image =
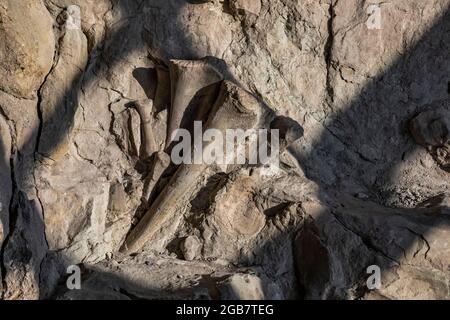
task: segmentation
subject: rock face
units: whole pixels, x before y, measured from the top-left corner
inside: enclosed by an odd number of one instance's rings
[[[53,64],[53,58],[55,49],[55,38],[53,34],[53,21],[42,0],[24,1],[7,0],[3,2],[0,8],[0,42],[2,43],[0,47],[0,72],[2,76],[0,82],[0,89],[17,97],[30,98],[35,97],[36,90],[40,87]]]
[[[391,2],[348,0],[246,0],[212,1],[4,0],[0,5],[0,298],[6,299],[450,299],[450,253],[448,245],[450,234],[450,139],[449,100],[450,0],[403,0]],[[203,121],[203,133],[208,129],[252,129],[279,130],[279,144],[269,141],[268,150],[280,148],[279,162],[272,160],[265,164],[176,163],[171,155],[175,149],[184,160],[196,152],[197,145],[181,149],[172,133],[194,133],[194,121]],[[81,290],[70,290],[66,283],[68,267],[76,265],[82,269]],[[202,142],[202,159],[213,159],[212,139]],[[252,138],[233,141],[233,147],[251,147]]]
[[[38,152],[51,160],[58,160],[67,153],[70,141],[73,134],[73,123],[74,115],[78,106],[78,93],[80,89],[80,78],[88,59],[87,44],[87,40],[81,29],[80,14],[79,7],[74,6],[68,7],[61,19],[66,20],[61,23],[61,33],[59,41],[58,54],[53,68],[42,87],[40,91],[41,96],[40,109],[43,122]]]
[[[449,101],[442,102],[438,102],[431,106],[428,110],[421,113],[413,119],[410,124],[410,130],[416,142],[421,145],[427,148],[427,149],[436,161],[444,170],[449,171],[450,169],[450,107]]]

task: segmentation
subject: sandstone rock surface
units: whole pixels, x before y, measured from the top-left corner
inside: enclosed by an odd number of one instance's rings
[[[36,92],[40,87],[53,64],[53,60],[55,48],[55,37],[53,33],[53,21],[42,0],[22,1],[9,0],[3,2],[0,8],[0,71],[1,75],[0,85],[0,89],[17,97],[30,98],[36,97]]]
[[[450,299],[449,205],[450,127],[449,117],[450,29],[450,0],[403,0],[395,1],[337,0],[238,0],[218,1],[3,0],[0,6],[0,229],[1,299]],[[175,145],[170,135],[179,128],[192,132],[194,120],[202,120],[205,128],[280,129],[280,162],[254,165],[175,164],[170,154]],[[83,271],[81,291],[66,288],[67,267],[77,265]],[[380,287],[368,288],[369,270],[375,266],[381,271]]]

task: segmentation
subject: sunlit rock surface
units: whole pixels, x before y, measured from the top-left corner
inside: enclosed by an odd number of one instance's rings
[[[0,232],[3,299],[176,299],[449,299],[450,228],[449,201],[449,146],[450,0],[418,0],[384,1],[330,0],[125,1],[7,0],[0,3]],[[249,105],[258,106],[254,126],[268,129],[275,116],[286,116],[302,129],[296,138],[285,137],[279,166],[206,166],[196,174],[181,170],[170,161],[171,133],[179,127],[191,130],[193,120],[208,120],[212,112],[227,116],[227,108],[245,110]],[[65,285],[68,265],[82,267],[82,291],[69,290]],[[143,240],[130,256],[125,241],[144,220]],[[381,272],[380,286],[369,289],[367,267],[378,266]],[[163,203],[161,219],[150,219],[148,213],[156,201]],[[238,117],[216,121],[223,129],[246,122]],[[227,103],[219,103],[223,87],[229,87]],[[177,195],[172,202],[163,195]],[[187,190],[174,186],[174,180]]]

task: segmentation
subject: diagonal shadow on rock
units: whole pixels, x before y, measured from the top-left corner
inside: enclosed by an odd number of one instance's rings
[[[113,26],[112,30],[107,30],[107,38],[102,41],[90,51],[90,60],[81,80],[81,88],[94,84],[95,80],[104,76],[109,69],[139,48],[140,41],[130,41],[135,35],[136,30],[144,30],[140,36],[146,41],[156,41],[149,38],[145,31],[147,8],[154,8],[162,4],[160,0],[138,1],[129,1],[113,0],[113,6],[123,18],[118,24]],[[12,266],[16,260],[19,264],[20,252],[28,245],[26,241],[19,243],[13,239],[21,234],[26,233],[29,241],[33,236],[33,232],[41,232],[33,229],[26,229],[25,225],[18,227],[16,222],[23,219],[22,204],[30,202],[36,210],[25,210],[28,214],[41,221],[37,224],[43,226],[43,214],[40,204],[36,203],[37,199],[28,199],[17,200],[19,194],[22,198],[26,195],[15,187],[22,184],[15,179],[33,176],[33,167],[27,168],[27,172],[14,173],[14,168],[3,155],[8,154],[4,144],[0,142],[0,169],[4,172],[11,172],[14,186],[10,209],[10,217],[1,223],[10,227],[9,234],[5,234],[5,239],[2,246],[0,259],[2,260],[1,267],[4,290],[3,295],[8,291],[5,280],[7,276],[7,266]],[[23,146],[25,150],[31,149],[36,150],[35,159],[35,166],[46,159],[37,153],[39,146],[45,143],[44,150],[49,154],[58,147],[59,142],[64,139],[67,132],[56,130],[51,137],[51,141],[40,141],[42,128],[55,126],[68,128],[73,123],[76,110],[71,110],[69,116],[62,116],[59,111],[64,110],[71,91],[78,88],[78,79],[67,86],[68,90],[61,95],[54,111],[46,117],[45,121],[41,121],[40,126],[35,128]],[[177,0],[170,4],[172,11],[170,15],[172,19],[157,21],[162,24],[157,26],[158,30],[178,28],[177,13],[186,4],[184,0]],[[51,294],[47,289],[56,283],[46,284],[46,279],[41,279],[41,263],[35,260],[32,264],[33,277],[42,291],[39,297],[44,298]],[[189,42],[185,37],[181,29],[177,37],[177,45],[183,50],[183,59],[196,58],[195,49],[191,47]],[[22,150],[13,150],[10,163],[20,161]],[[134,75],[139,81],[143,78],[139,69]],[[142,16],[131,16],[133,12],[142,12]],[[29,261],[25,261],[21,268],[23,272],[27,272],[25,264]],[[38,251],[47,251],[44,244]],[[164,58],[179,58],[181,57],[172,57],[167,53]],[[73,105],[77,106],[77,101],[74,97]]]
[[[448,99],[447,83],[449,78],[450,56],[450,10],[446,10],[409,50],[394,61],[386,70],[369,81],[360,92],[327,120],[321,133],[307,153],[293,147],[293,152],[309,178],[319,184],[321,190],[319,196],[323,206],[304,206],[303,209],[308,218],[297,240],[298,276],[308,298],[327,298],[360,297],[366,292],[367,266],[379,265],[383,275],[383,283],[393,283],[401,271],[401,265],[409,265],[419,273],[426,268],[433,271],[428,276],[429,282],[434,277],[445,283],[444,273],[448,267],[449,252],[446,248],[450,225],[450,220],[445,203],[437,206],[423,206],[419,200],[411,201],[387,196],[395,191],[381,188],[382,183],[399,180],[399,172],[406,171],[405,160],[424,148],[415,143],[410,134],[408,127],[410,120],[436,99]],[[330,182],[327,178],[331,170],[342,180]],[[449,298],[445,290],[438,290],[438,298]],[[406,93],[410,97],[405,103],[401,95]],[[389,115],[396,121],[385,122]],[[439,177],[447,178],[442,170]],[[333,255],[338,255],[339,262],[334,260]],[[412,185],[404,185],[406,190]]]

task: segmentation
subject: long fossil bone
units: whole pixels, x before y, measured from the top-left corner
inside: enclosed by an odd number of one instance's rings
[[[191,107],[195,100],[199,100],[200,96],[207,96],[211,93],[207,88],[216,83],[220,82],[223,78],[221,74],[213,67],[203,60],[190,61],[186,60],[171,60],[169,66],[171,85],[171,105],[169,109],[169,119],[166,143],[166,147],[169,147],[173,134],[177,129],[182,127],[183,117],[187,114],[192,116],[192,112],[186,112],[189,107]]]
[[[182,164],[178,169],[168,184],[159,195],[141,220],[128,236],[122,248],[122,252],[132,253],[141,249],[145,244],[161,227],[166,222],[175,214],[177,208],[185,196],[193,189],[198,178],[204,173],[208,166],[204,164],[197,164],[192,165]],[[230,128],[248,129],[257,127],[261,119],[262,107],[258,100],[249,93],[228,81],[223,81],[219,96],[211,111],[206,127],[217,129],[223,131]]]

